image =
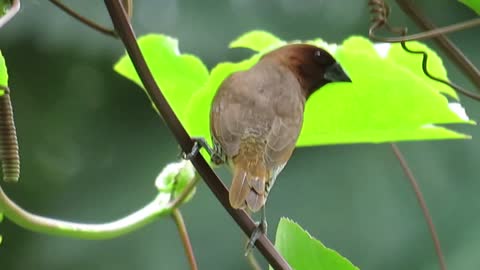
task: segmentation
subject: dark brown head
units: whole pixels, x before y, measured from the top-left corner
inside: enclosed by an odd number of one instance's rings
[[[305,44],[293,44],[284,46],[273,51],[264,56],[264,58],[271,58],[288,67],[296,76],[305,92],[306,98],[316,90],[330,82],[351,82],[351,80],[340,65],[327,51],[316,46]]]

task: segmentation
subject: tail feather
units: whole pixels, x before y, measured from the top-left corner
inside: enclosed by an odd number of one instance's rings
[[[250,191],[250,188],[247,182],[247,176],[248,176],[246,171],[239,168],[240,169],[235,169],[229,195],[229,200],[232,207],[238,209],[238,208],[243,209],[245,208],[245,199]]]
[[[234,160],[234,166],[233,178],[229,197],[230,203],[233,208],[247,208],[254,212],[258,211],[265,203],[266,199],[266,191],[265,186],[268,180],[268,173],[264,163],[258,160],[254,161],[237,158],[239,159]]]

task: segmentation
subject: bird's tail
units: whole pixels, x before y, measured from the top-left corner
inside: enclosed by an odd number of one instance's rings
[[[256,159],[248,158],[240,153],[233,161],[233,177],[229,197],[230,203],[233,208],[244,208],[248,207],[248,209],[254,212],[258,211],[265,203],[267,196],[266,187],[268,179],[268,171],[264,162],[263,159],[257,158]]]

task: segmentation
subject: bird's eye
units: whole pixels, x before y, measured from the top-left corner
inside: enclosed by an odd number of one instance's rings
[[[321,50],[315,50],[314,53],[314,58],[316,62],[322,65],[324,65],[328,64],[329,60],[328,53],[325,52]]]

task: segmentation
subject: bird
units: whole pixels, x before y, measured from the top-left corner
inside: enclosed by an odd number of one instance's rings
[[[262,233],[267,232],[267,222],[265,212],[265,204],[269,193],[276,179],[292,155],[302,127],[305,103],[312,94],[326,84],[334,82],[351,82],[350,78],[340,65],[329,52],[314,45],[306,44],[288,44],[263,55],[257,63],[249,69],[236,72],[228,76],[220,85],[213,99],[210,112],[210,127],[213,145],[212,161],[217,164],[225,163],[229,165],[233,174],[229,195],[229,201],[232,208],[246,210],[253,213],[262,210],[262,216],[247,245],[247,250],[251,248]]]

